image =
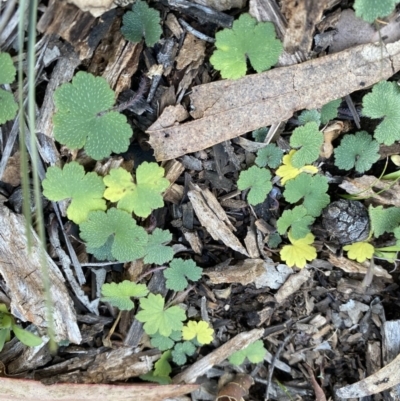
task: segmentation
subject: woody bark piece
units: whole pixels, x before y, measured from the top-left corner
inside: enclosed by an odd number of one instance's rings
[[[233,380],[224,385],[219,391],[217,395],[216,401],[242,401],[244,396],[245,397],[248,395],[250,387],[254,384],[254,380],[250,375],[238,373],[233,379]]]
[[[213,194],[208,189],[202,190],[199,186],[192,184],[188,196],[193,206],[193,208],[201,224],[210,234],[214,240],[220,240],[227,246],[247,256],[248,256],[247,252],[235,235],[231,232],[235,230],[233,225],[230,222],[225,212]]]
[[[275,295],[275,298],[278,303],[282,303],[288,297],[293,294],[311,277],[311,273],[307,268],[303,268],[300,272],[289,276],[285,283],[283,284]]]
[[[165,385],[161,386],[157,384],[127,384],[113,385],[99,384],[95,386],[86,384],[56,384],[49,386],[45,385],[38,381],[14,379],[0,377],[0,398],[4,401],[35,401],[39,400],[44,401],[107,401],[134,401],[138,400],[145,401],[161,401],[166,398],[173,398],[196,390],[200,386],[196,385]]]
[[[112,0],[66,0],[70,3],[73,3],[83,11],[86,12],[90,12],[94,17],[98,17],[107,11],[117,6],[116,1]],[[125,3],[129,3],[128,1]]]
[[[237,335],[215,350],[196,362],[179,374],[173,378],[173,383],[192,383],[196,381],[197,377],[201,376],[204,374],[213,366],[220,363],[229,357],[233,352],[244,349],[246,347],[262,337],[265,329],[254,329],[248,332],[244,332]]]
[[[331,55],[312,60],[301,64],[271,70],[263,73],[250,75],[235,81],[225,80],[194,87],[191,95],[192,115],[196,120],[181,124],[164,125],[160,130],[157,120],[147,131],[150,135],[150,144],[154,149],[157,160],[166,160],[209,147],[215,144],[238,136],[250,131],[282,121],[291,117],[296,110],[317,108],[331,101],[390,77],[400,69],[400,41],[391,44],[383,45],[378,43],[362,45]]]
[[[23,321],[30,321],[42,332],[47,328],[45,299],[41,269],[41,261],[39,241],[34,231],[32,229],[32,238],[33,242],[31,251],[29,254],[25,233],[25,218],[21,215],[16,215],[3,205],[0,205],[0,273],[5,280],[11,297],[11,313]],[[56,341],[67,340],[78,345],[81,341],[81,335],[76,320],[76,316],[72,301],[68,293],[62,276],[52,259],[46,253],[46,261],[48,265],[49,279],[51,285],[50,290],[53,306],[52,311]]]

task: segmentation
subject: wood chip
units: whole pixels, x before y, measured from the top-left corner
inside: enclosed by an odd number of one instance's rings
[[[0,205],[0,272],[5,281],[11,297],[11,313],[16,317],[24,321],[32,322],[42,333],[46,331],[47,321],[45,300],[41,270],[41,254],[38,239],[35,232],[31,229],[33,242],[31,251],[29,254],[25,233],[25,220],[23,216],[14,214],[5,205]],[[71,299],[64,283],[64,279],[54,261],[46,253],[46,261],[48,265],[51,297],[53,301],[53,307],[52,311],[56,341],[67,340],[78,345],[81,341],[81,335],[76,320],[76,313]]]
[[[281,303],[291,295],[295,293],[311,276],[310,270],[303,268],[300,272],[289,276],[285,283],[282,286],[275,295],[275,298],[278,303]]]
[[[157,160],[167,160],[210,147],[217,143],[239,136],[247,132],[288,119],[298,110],[317,108],[331,101],[390,77],[400,69],[400,41],[391,44],[383,45],[378,43],[362,45],[337,53],[292,66],[274,69],[263,73],[250,75],[235,81],[224,80],[194,87],[191,96],[193,121],[181,124],[170,121],[170,125],[156,121],[147,131],[150,135],[150,143],[154,150]]]
[[[191,184],[191,189],[188,193],[188,196],[193,206],[193,208],[201,224],[210,234],[214,240],[220,240],[227,246],[247,256],[249,255],[235,235],[231,232],[236,230],[229,220],[225,212],[213,194],[207,189],[202,190],[198,185]]]

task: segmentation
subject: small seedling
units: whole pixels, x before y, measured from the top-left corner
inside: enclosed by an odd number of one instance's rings
[[[138,217],[148,217],[151,213],[152,209],[156,209],[164,205],[163,199],[161,193],[167,189],[170,184],[168,179],[164,178],[164,169],[156,163],[142,162],[136,170],[136,178],[134,183],[132,175],[122,168],[112,169],[108,175],[104,177],[104,183],[107,187],[104,193],[104,197],[112,202],[118,202],[117,207],[130,213],[134,212]]]
[[[0,304],[0,351],[3,349],[5,342],[10,341],[10,335],[12,330],[18,339],[22,343],[28,346],[33,347],[42,344],[42,339],[38,336],[22,328],[15,323],[14,316],[8,312],[7,306],[4,304]]]
[[[147,298],[142,298],[140,301],[140,305],[142,310],[137,313],[136,319],[144,324],[143,328],[147,334],[152,335],[158,332],[161,335],[169,337],[174,330],[181,330],[183,326],[183,322],[186,318],[185,311],[178,306],[173,306],[165,309],[165,300],[161,295],[149,294]]]
[[[18,109],[17,103],[16,103],[12,94],[4,89],[0,89],[0,125],[14,118]],[[0,53],[0,85],[12,83],[15,80],[16,70],[13,64],[11,57],[8,53]]]
[[[149,237],[146,249],[146,255],[144,259],[144,263],[152,264],[161,265],[168,262],[172,260],[174,253],[173,248],[165,245],[172,240],[172,234],[167,230],[162,230],[157,227]]]
[[[138,376],[143,380],[148,381],[155,382],[161,385],[171,384],[170,373],[172,372],[172,368],[169,362],[172,356],[171,349],[162,354],[160,358],[154,365],[154,370],[144,375]]]
[[[194,339],[202,345],[209,344],[213,341],[213,335],[214,331],[207,322],[203,321],[195,322],[197,321],[189,321],[186,326],[183,327],[182,332],[182,339],[189,341]]]
[[[238,179],[237,184],[239,190],[244,190],[250,188],[250,190],[247,196],[248,202],[252,205],[256,205],[263,202],[272,188],[272,184],[271,181],[272,177],[270,171],[265,168],[260,168],[256,166],[252,166],[247,170],[241,172]]]
[[[269,130],[270,129],[266,127],[262,127],[252,132],[252,136],[256,142],[264,142],[265,139]]]
[[[196,347],[189,341],[184,341],[186,342],[176,344],[173,350],[172,351],[172,358],[173,362],[179,365],[184,365],[187,361],[187,356],[191,356],[195,353],[196,349]]]
[[[57,88],[54,94],[54,100],[57,111],[53,116],[54,130],[54,136],[57,141],[71,149],[79,149],[84,147],[87,154],[94,159],[98,160],[110,156],[111,152],[118,153],[125,152],[129,145],[129,138],[134,134],[125,116],[113,110],[113,106],[115,102],[115,95],[104,78],[80,71],[76,74],[71,83],[66,83]]]
[[[202,269],[196,265],[196,263],[192,260],[185,260],[178,258],[172,260],[169,266],[163,273],[166,280],[166,288],[176,291],[182,291],[187,287],[188,283],[187,279],[194,281],[198,281],[201,277],[202,273]]]
[[[167,337],[160,334],[158,332],[154,334],[151,338],[151,344],[155,347],[157,347],[160,351],[164,351],[170,349],[172,349],[175,343],[176,342],[180,341],[182,337],[182,332],[180,331],[172,331],[170,335]]]
[[[348,245],[344,246],[343,249],[349,253],[347,255],[349,259],[355,260],[360,263],[364,262],[365,260],[370,259],[374,256],[375,248],[370,243],[363,241],[365,242],[358,242]]]
[[[46,177],[42,182],[43,188],[43,193],[49,200],[56,201],[71,199],[71,202],[67,210],[67,214],[68,218],[77,224],[79,224],[86,220],[90,211],[102,210],[106,210],[106,203],[103,197],[105,187],[100,176],[93,172],[85,174],[84,168],[76,162],[66,163],[63,169],[55,166],[47,168]]]
[[[400,140],[400,88],[396,83],[392,82],[383,81],[373,86],[372,91],[363,97],[363,107],[362,112],[364,116],[376,119],[384,118],[377,127],[374,133],[374,136],[377,141],[386,145],[391,145],[396,141]]]
[[[297,151],[292,149],[288,154],[283,157],[283,163],[276,171],[277,176],[281,177],[281,182],[284,186],[288,181],[293,179],[302,173],[302,172],[310,174],[314,174],[318,173],[318,168],[311,165],[307,165],[301,168],[297,168],[292,165],[292,160],[295,155]]]
[[[298,120],[300,125],[306,125],[307,123],[314,122],[319,126],[321,123],[321,115],[319,111],[315,109],[310,109],[312,110],[303,110],[300,114],[298,118]]]
[[[251,363],[257,363],[262,362],[267,352],[263,344],[262,340],[258,340],[241,350],[233,353],[229,358],[229,362],[234,365],[238,366],[245,362],[246,357]]]
[[[277,227],[279,234],[283,235],[290,227],[293,239],[297,240],[305,237],[310,231],[309,226],[314,222],[315,218],[309,215],[308,214],[307,210],[304,206],[300,205],[291,210],[287,210],[283,212],[282,216],[277,220]]]
[[[101,301],[106,302],[120,310],[126,310],[128,311],[134,309],[134,304],[131,298],[133,297],[138,298],[145,297],[149,292],[145,284],[137,284],[128,280],[124,280],[123,282],[119,283],[107,283],[103,284],[101,288],[101,292],[103,296],[100,299]]]
[[[301,127],[296,128],[291,136],[290,141],[291,147],[295,148],[299,148],[292,158],[292,165],[296,168],[301,168],[308,164],[313,162],[318,159],[320,150],[324,140],[322,132],[319,131],[318,124],[314,122],[310,122],[305,125]]]
[[[283,194],[287,202],[294,204],[303,198],[303,205],[310,216],[318,217],[321,213],[323,208],[329,204],[330,200],[329,195],[326,193],[328,189],[328,181],[324,176],[320,175],[311,176],[305,173],[302,173],[295,178],[287,182]]]
[[[257,152],[257,156],[255,162],[259,167],[264,167],[268,166],[270,168],[276,168],[280,165],[282,161],[283,153],[281,149],[275,144],[268,144],[267,146],[261,149]]]
[[[283,49],[282,43],[276,37],[274,25],[270,22],[263,22],[257,23],[257,20],[244,12],[233,24],[232,29],[225,29],[217,33],[215,45],[216,49],[210,59],[210,61],[214,68],[220,71],[222,78],[231,79],[237,79],[246,75],[248,59],[255,71],[259,72],[266,71],[276,64]]]
[[[377,141],[373,140],[371,136],[365,131],[361,131],[353,135],[345,135],[342,140],[340,146],[337,147],[334,152],[335,156],[335,165],[340,168],[345,170],[349,170],[354,167],[357,172],[362,173],[370,169],[375,162],[380,158],[379,151],[379,145]]]
[[[162,32],[160,24],[160,13],[156,10],[149,7],[145,1],[137,0],[132,7],[132,11],[128,11],[123,17],[123,25],[121,29],[121,32],[126,39],[134,43],[137,43],[141,41],[144,36],[145,42],[148,47],[154,46],[160,39]]]
[[[311,261],[315,259],[317,255],[315,247],[311,246],[314,241],[314,236],[310,233],[303,238],[296,240],[293,239],[289,230],[288,234],[288,238],[291,244],[291,245],[284,245],[280,252],[281,259],[286,262],[289,267],[295,266],[299,268],[305,267],[307,261]]]
[[[80,224],[81,237],[87,244],[91,248],[99,248],[105,246],[108,241],[112,241],[111,248],[112,256],[118,261],[123,262],[135,260],[144,257],[146,253],[146,248],[148,240],[148,235],[142,227],[138,226],[132,216],[126,212],[115,208],[111,208],[106,212],[100,211],[90,212],[87,220]]]

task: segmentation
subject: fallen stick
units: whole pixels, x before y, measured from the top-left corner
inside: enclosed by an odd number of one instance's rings
[[[191,115],[195,120],[178,125],[171,117],[171,108],[167,108],[160,117],[147,131],[150,136],[149,144],[154,148],[156,160],[167,160],[210,147],[217,143],[242,135],[247,132],[288,119],[298,110],[317,108],[331,101],[345,96],[353,92],[370,86],[395,74],[400,68],[400,41],[385,45],[378,43],[357,46],[344,51],[288,67],[277,68],[263,73],[250,75],[235,81],[223,80],[194,87],[191,96]]]

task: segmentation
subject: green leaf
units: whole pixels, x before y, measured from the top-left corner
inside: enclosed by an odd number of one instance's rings
[[[290,267],[297,266],[295,267],[301,268],[305,267],[307,261],[311,261],[317,257],[316,248],[311,245],[314,241],[314,236],[310,233],[303,238],[296,240],[293,239],[289,230],[288,237],[291,244],[283,246],[280,252],[281,259]]]
[[[256,166],[253,166],[248,169],[244,171],[241,171],[237,184],[239,190],[244,190],[250,188],[247,198],[248,202],[252,205],[256,205],[263,202],[266,198],[268,194],[272,189],[271,174],[269,170],[265,168],[260,168]]]
[[[0,329],[0,350],[1,352],[4,346],[5,342],[9,341],[10,337],[10,333],[11,329]]]
[[[196,349],[196,348],[191,342],[187,341],[184,341],[186,342],[176,344],[173,351],[172,352],[172,356],[173,362],[174,362],[179,365],[184,365],[187,361],[187,356],[191,356],[195,353]]]
[[[168,362],[171,357],[171,351],[169,350],[162,354],[160,358],[154,365],[155,369],[147,374],[139,376],[142,380],[145,380],[160,383],[158,384],[165,385],[171,383],[171,380],[169,376],[172,370],[170,363]]]
[[[282,215],[277,222],[277,227],[279,234],[283,235],[291,226],[292,238],[297,239],[304,238],[310,231],[309,226],[314,222],[315,218],[308,215],[307,209],[303,206],[297,206],[293,209],[284,211]]]
[[[322,124],[326,124],[331,120],[335,119],[338,115],[338,109],[341,103],[341,99],[337,99],[330,102],[324,105],[321,109],[321,122]]]
[[[110,235],[104,245],[103,245],[99,247],[93,247],[87,246],[86,248],[87,252],[93,254],[93,256],[97,259],[101,261],[106,260],[111,261],[115,261],[115,259],[112,254],[112,247],[114,240],[114,236]]]
[[[229,358],[230,363],[237,366],[242,364],[246,358],[253,363],[257,363],[262,362],[267,352],[263,344],[263,340],[258,340],[245,348],[239,351],[233,353]]]
[[[123,282],[119,283],[107,283],[103,284],[101,288],[101,292],[103,296],[100,300],[108,303],[122,310],[131,310],[134,308],[134,304],[130,298],[134,297],[138,298],[146,296],[149,292],[145,284],[137,284],[128,280],[124,280]]]
[[[225,29],[217,33],[215,45],[216,49],[210,59],[210,61],[214,68],[220,71],[223,78],[230,79],[237,79],[246,75],[247,67],[247,59],[249,59],[250,63],[256,72],[266,71],[276,64],[283,49],[282,43],[275,36],[275,30],[274,25],[270,22],[263,22],[257,23],[257,20],[244,12],[233,24],[232,29]]]
[[[370,23],[374,22],[378,18],[385,17],[392,13],[395,9],[395,5],[400,1],[397,0],[355,0],[354,5],[355,12],[356,16]]]
[[[54,100],[57,111],[53,117],[55,139],[71,149],[79,149],[84,147],[87,154],[94,159],[98,160],[109,156],[112,152],[117,153],[125,152],[129,145],[129,139],[133,133],[125,115],[110,110],[115,103],[115,95],[104,78],[80,71],[76,74],[71,83],[66,83],[57,88],[54,94]]]
[[[352,244],[344,246],[343,249],[348,252],[348,258],[352,260],[356,260],[357,262],[361,263],[368,259],[372,258],[375,250],[373,246],[367,242],[357,242]]]
[[[308,214],[314,217],[318,217],[321,213],[323,208],[329,204],[330,200],[329,195],[326,193],[328,189],[328,180],[323,176],[319,175],[311,176],[305,173],[302,173],[286,183],[285,190],[283,194],[287,202],[292,203],[296,203],[301,199],[303,199],[303,205],[307,210]]]
[[[178,258],[171,261],[168,268],[163,271],[164,276],[166,279],[166,288],[176,291],[181,291],[185,289],[188,285],[188,280],[197,281],[201,278],[202,273],[202,269],[196,265],[196,263],[192,260],[185,260]]]
[[[8,313],[0,313],[0,328],[2,329],[6,329],[11,328],[13,321],[13,320],[12,316]]]
[[[155,333],[151,338],[151,344],[155,347],[157,347],[160,351],[164,351],[170,349],[174,346],[175,342],[181,340],[182,335],[181,331],[172,331],[172,332],[169,337],[164,336],[160,334],[158,333],[160,332]]]
[[[274,233],[273,233],[268,236],[268,240],[267,244],[270,249],[274,249],[278,247],[282,241],[282,239],[280,235],[276,232]]]
[[[394,231],[398,227],[400,223],[400,207],[390,207],[385,209],[381,206],[373,207],[371,204],[369,207],[369,213],[371,228],[376,239],[378,237],[387,231],[389,233]]]
[[[265,127],[263,127],[256,130],[252,131],[252,136],[256,142],[264,142],[264,141],[269,130],[269,128]]]
[[[182,329],[183,325],[182,321],[186,319],[185,311],[178,306],[173,306],[164,310],[165,299],[159,294],[155,295],[150,293],[147,298],[140,299],[140,306],[143,309],[136,314],[136,319],[144,324],[144,329],[147,334],[152,335],[159,331],[159,334],[167,337],[171,335],[172,331]]]
[[[379,151],[379,145],[377,141],[373,140],[371,136],[365,131],[361,131],[353,135],[345,135],[341,141],[341,144],[334,150],[335,158],[335,165],[339,168],[346,170],[349,170],[354,167],[358,173],[363,173],[371,168],[374,163],[380,158]]]
[[[363,115],[372,118],[385,118],[377,127],[374,133],[374,136],[377,141],[386,145],[391,145],[396,141],[400,140],[400,89],[397,83],[382,81],[375,85],[374,85],[371,92],[363,97]]]
[[[281,164],[283,155],[283,151],[275,144],[268,144],[267,146],[261,149],[257,152],[257,156],[255,162],[259,167],[263,167],[267,166],[271,168],[277,168]]]
[[[313,122],[309,122],[303,127],[299,127],[294,130],[291,136],[290,141],[290,145],[294,148],[300,148],[294,155],[292,159],[292,165],[297,168],[301,168],[307,164],[311,163],[318,159],[320,150],[324,140],[322,132],[319,131],[317,123]]]
[[[6,90],[0,89],[0,125],[14,118],[18,109],[17,103],[16,103],[12,94]],[[11,56],[7,53],[0,53],[0,85],[9,84],[13,82],[15,78],[16,70],[13,64]]]
[[[210,326],[208,322],[202,320],[198,322],[191,320],[182,328],[182,336],[184,340],[196,340],[199,344],[203,345],[212,343],[214,331]]]
[[[16,337],[25,345],[32,347],[37,346],[42,344],[42,339],[38,336],[22,328],[15,324],[12,324],[12,329]]]
[[[42,182],[44,196],[53,201],[59,201],[71,198],[71,202],[67,210],[67,214],[68,218],[77,224],[79,224],[86,220],[90,211],[101,210],[106,210],[106,203],[103,197],[105,187],[100,176],[93,172],[85,174],[83,166],[76,162],[66,163],[63,169],[55,166],[49,167],[46,173],[46,177]]]
[[[313,109],[309,110],[303,110],[299,116],[298,119],[300,125],[304,125],[310,122],[314,122],[319,126],[321,123],[321,114],[316,109]]]
[[[161,193],[167,189],[170,184],[168,179],[164,178],[164,169],[156,163],[142,162],[136,170],[136,183],[134,183],[131,174],[122,168],[114,169],[110,170],[109,175],[105,176],[103,180],[107,188],[104,193],[104,197],[112,202],[118,202],[117,207],[130,213],[134,212],[138,217],[148,217],[153,209],[161,208],[164,204]]]
[[[132,7],[132,11],[128,11],[123,17],[123,25],[121,29],[121,32],[126,39],[134,43],[137,43],[141,41],[144,36],[145,42],[148,47],[152,47],[160,39],[162,32],[160,24],[160,13],[156,10],[149,7],[145,1],[137,0]]]
[[[144,262],[149,264],[153,263],[159,265],[166,263],[172,260],[174,253],[173,248],[165,245],[172,240],[172,234],[168,230],[164,230],[156,228],[150,236],[147,244],[146,251],[146,255],[144,259]]]
[[[81,238],[86,242],[89,247],[98,248],[104,245],[109,239],[110,235],[114,236],[114,240],[111,247],[111,251],[114,258],[121,262],[136,260],[144,256],[148,238],[148,235],[144,229],[136,224],[136,222],[131,215],[121,210],[110,208],[107,212],[97,211],[89,213],[88,220],[80,224]]]

